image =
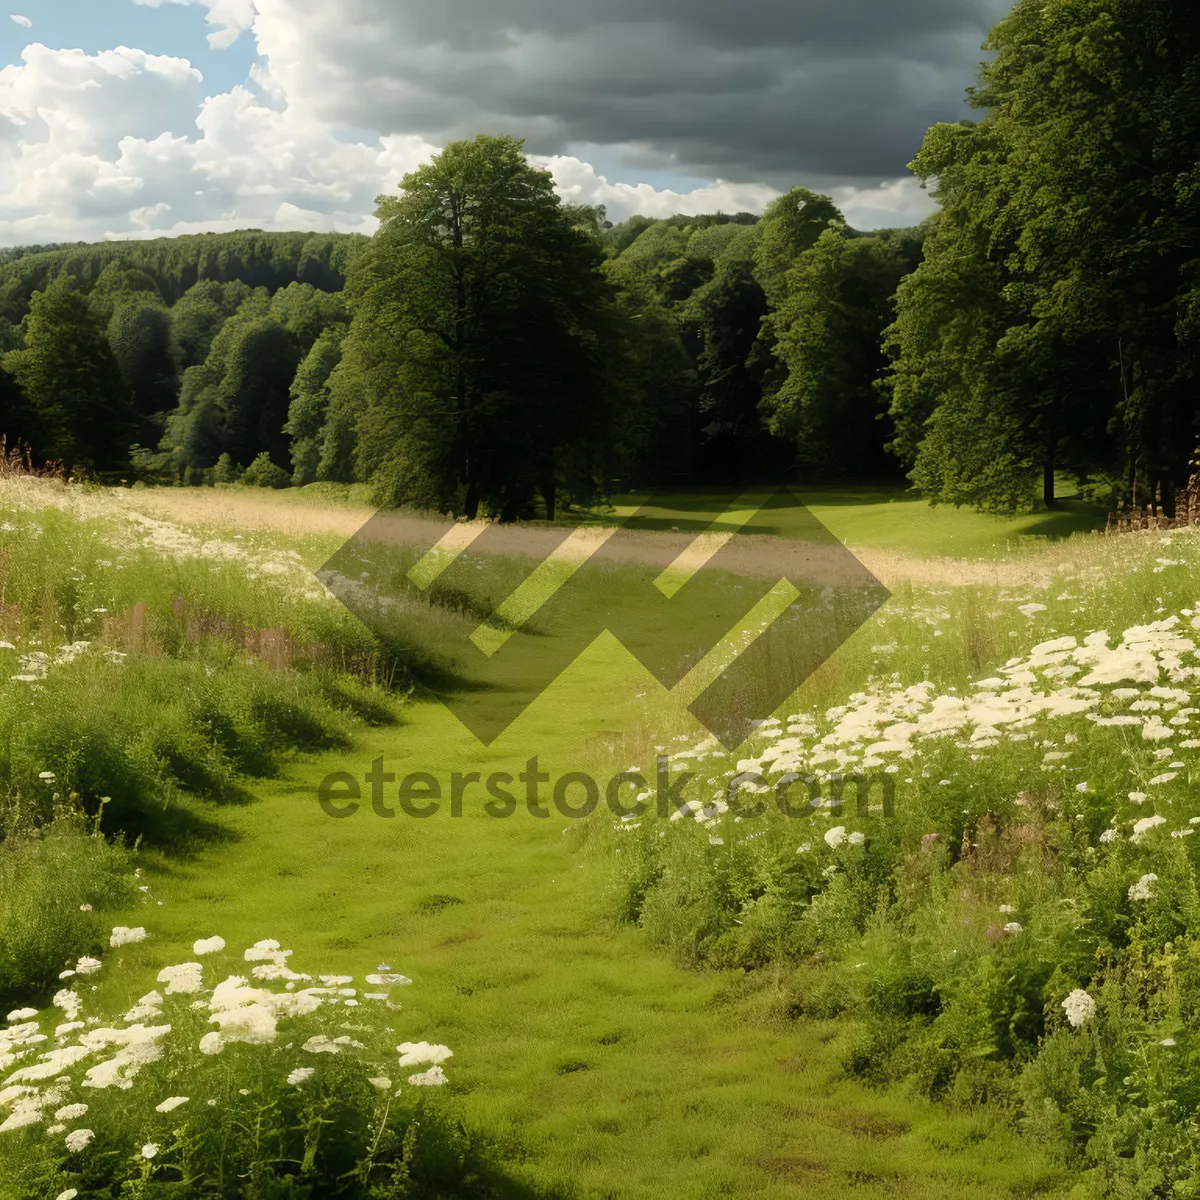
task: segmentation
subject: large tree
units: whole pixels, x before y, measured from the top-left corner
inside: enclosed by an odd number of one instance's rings
[[[1185,478],[1197,431],[1190,344],[1196,262],[1200,257],[1200,124],[1200,12],[1182,0],[1021,0],[988,40],[996,59],[985,65],[971,101],[986,112],[982,122],[933,127],[913,168],[937,187],[945,209],[918,276],[971,280],[975,286],[958,292],[973,308],[945,313],[940,325],[907,308],[912,302],[940,306],[920,277],[904,291],[894,336],[900,379],[898,425],[921,413],[931,432],[954,428],[955,436],[920,438],[911,461],[938,497],[1004,503],[994,487],[964,470],[970,460],[985,466],[1007,460],[1004,489],[1015,495],[1040,479],[1050,502],[1055,469],[1106,470],[1122,459],[1129,479],[1169,493]],[[958,361],[954,327],[975,322],[972,353]],[[897,440],[912,452],[911,428]]]
[[[34,448],[41,458],[105,471],[125,466],[138,424],[131,397],[103,329],[84,296],[69,277],[62,276],[31,298],[29,312],[24,322],[23,347],[5,354],[3,368],[15,378],[26,401],[30,424],[38,439]]]
[[[595,215],[571,211],[555,195],[550,174],[529,165],[518,139],[482,136],[449,145],[429,163],[404,178],[399,195],[379,198],[380,230],[352,267],[347,289],[353,321],[334,380],[335,410],[355,409],[359,474],[376,479],[380,501],[426,503],[473,517],[482,507],[503,517],[517,516],[539,492],[552,514],[559,487],[582,495],[604,469],[603,456],[611,431],[607,379],[619,318],[610,287],[599,269],[604,256],[595,238]]]

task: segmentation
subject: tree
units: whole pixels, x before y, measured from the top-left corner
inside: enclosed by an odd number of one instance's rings
[[[144,417],[166,412],[176,404],[179,385],[171,344],[171,321],[169,313],[161,301],[143,294],[117,302],[107,328],[107,337],[122,377],[132,396],[135,409]]]
[[[923,479],[958,481],[934,496],[972,496],[977,503],[1000,503],[1041,481],[1045,501],[1053,503],[1054,470],[1112,469],[1123,458],[1129,483],[1170,493],[1186,476],[1197,425],[1187,341],[1193,264],[1200,256],[1196,210],[1200,132],[1193,117],[1200,99],[1200,23],[1194,6],[1173,0],[1021,0],[988,40],[996,59],[984,66],[971,102],[987,112],[981,122],[933,127],[912,169],[935,184],[945,210],[911,288],[903,289],[893,343],[897,353],[898,444]],[[973,281],[958,293],[973,309],[944,313],[941,324],[907,309],[914,300],[940,307],[921,276]],[[953,427],[975,447],[967,458],[945,437],[912,445],[911,417],[923,412],[922,425]],[[992,472],[1000,458],[1011,464],[1002,487],[963,474],[967,459]],[[965,343],[959,323],[975,321],[972,351],[955,363]]]
[[[352,266],[347,288],[352,319],[344,360],[331,384],[337,395],[358,394],[361,407],[355,419],[358,474],[389,481],[378,497],[385,503],[411,502],[405,481],[411,476],[437,480],[438,506],[472,517],[483,507],[507,519],[518,515],[538,492],[552,515],[560,486],[580,495],[592,486],[610,431],[607,380],[612,343],[605,333],[618,323],[612,290],[599,270],[603,255],[594,237],[555,195],[550,174],[530,167],[518,139],[483,136],[449,145],[429,163],[403,178],[399,196],[379,198],[380,230]]]
[[[285,425],[288,417],[289,391],[300,357],[296,344],[283,327],[268,318],[249,321],[239,327],[228,349],[224,375],[216,389],[215,398],[221,421],[221,445],[237,462],[251,462],[264,452],[281,471],[291,466]]]
[[[106,338],[85,298],[68,277],[61,277],[32,297],[25,325],[23,348],[7,353],[3,368],[15,378],[26,400],[40,442],[34,447],[41,457],[103,470],[115,469],[128,462],[128,451],[138,424],[132,400]]]
[[[344,328],[340,325],[327,327],[316,340],[297,370],[289,390],[290,403],[285,431],[291,438],[291,457],[294,469],[293,483],[300,487],[317,479],[320,466],[324,432],[330,401],[329,379],[340,360]]]
[[[888,364],[880,344],[894,316],[894,297],[901,279],[913,271],[920,261],[922,237],[918,231],[889,230],[865,237],[839,226],[830,226],[798,259],[786,276],[786,295],[772,318],[777,337],[776,354],[787,375],[766,406],[772,430],[796,442],[801,458],[826,474],[874,477],[888,470],[889,460],[884,451],[892,432],[886,417],[886,398],[877,385]]]

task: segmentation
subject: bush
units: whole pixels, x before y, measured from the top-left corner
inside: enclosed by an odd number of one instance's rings
[[[287,472],[273,463],[268,453],[264,451],[258,455],[242,474],[241,480],[245,485],[279,489],[291,487],[291,478]]]

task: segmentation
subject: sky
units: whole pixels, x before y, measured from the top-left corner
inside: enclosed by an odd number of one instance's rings
[[[831,194],[853,226],[862,229],[916,223],[934,204],[906,170],[929,124],[969,117],[964,91],[974,80],[987,31],[1007,10],[1011,0],[666,0],[521,0],[9,0],[10,14],[0,14],[0,244],[10,245],[251,228],[373,232],[375,200],[452,139],[482,132],[524,137],[530,158],[552,171],[559,194],[576,203],[603,203],[613,221],[642,214],[756,211],[793,185]]]

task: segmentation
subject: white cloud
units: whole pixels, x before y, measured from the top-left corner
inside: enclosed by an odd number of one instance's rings
[[[206,38],[213,49],[224,49],[233,44],[241,33],[251,28],[257,11],[254,0],[132,0],[135,4],[146,7],[157,8],[170,4],[183,6],[200,5],[207,9],[206,22],[216,28]]]
[[[29,17],[18,14],[10,14],[10,19],[18,25],[27,28],[32,27],[33,23]]]
[[[374,197],[395,189],[403,175],[437,153],[437,142],[418,133],[366,127],[351,135],[321,99],[324,82],[346,69],[316,53],[300,19],[319,10],[312,0],[190,0],[204,5],[215,39],[252,27],[261,55],[246,85],[205,97],[202,74],[188,60],[121,47],[91,55],[32,43],[22,53],[22,62],[0,69],[0,243],[148,236],[252,227],[374,232]],[[652,216],[713,211],[760,211],[779,191],[769,183],[717,181],[692,191],[675,191],[612,181],[585,161],[565,154],[534,159],[553,171],[559,192],[572,203],[603,203],[615,222],[638,212]],[[913,179],[832,190],[851,224],[859,228],[913,223],[932,207]],[[347,35],[368,40],[380,34],[369,22],[352,20]],[[151,7],[188,0],[136,0]],[[398,78],[390,84],[395,95],[409,85]],[[524,125],[514,117],[510,132],[524,133]],[[364,11],[360,0],[347,0],[347,8]]]

